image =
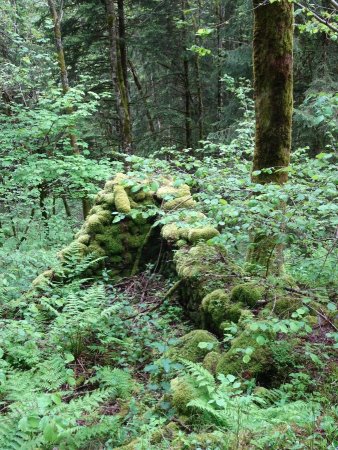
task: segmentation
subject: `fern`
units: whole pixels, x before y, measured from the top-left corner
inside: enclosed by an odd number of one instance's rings
[[[287,402],[287,397],[281,390],[263,391],[265,393],[260,396],[244,394],[239,388],[240,384],[231,374],[227,377],[219,376],[220,382],[217,384],[213,376],[204,368],[197,364],[185,361],[181,361],[188,370],[188,374],[193,385],[198,393],[198,397],[190,401],[187,405],[203,415],[205,421],[224,426],[233,431],[238,431],[238,427],[256,432],[271,428],[278,425],[294,423],[298,425],[305,425],[313,420],[314,410],[319,414],[319,405],[315,403],[298,401],[294,402]],[[271,406],[265,407],[269,401]]]
[[[100,384],[102,386],[110,391],[112,397],[116,398],[120,398],[124,400],[129,398],[133,389],[135,385],[129,373],[120,369],[107,367],[101,367],[103,368],[98,368],[95,377],[93,377],[93,381],[98,381]]]

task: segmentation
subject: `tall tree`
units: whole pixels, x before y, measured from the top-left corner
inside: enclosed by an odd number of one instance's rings
[[[256,122],[255,145],[253,165],[253,180],[262,183],[273,182],[281,184],[287,181],[288,173],[285,169],[289,165],[291,144],[293,101],[293,4],[287,0],[280,0],[273,3],[267,3],[260,0],[253,0],[254,12],[254,28],[253,51],[254,81]],[[266,268],[266,273],[272,272],[278,273],[282,270],[283,262],[283,248],[274,235],[269,235],[263,233],[255,235],[249,255],[249,260]],[[254,171],[260,172],[257,176]]]
[[[60,15],[57,11],[56,6],[54,0],[48,0],[48,4],[53,21],[55,42],[60,72],[61,83],[63,92],[65,95],[69,90],[69,86],[68,73],[65,58],[64,50],[62,41],[61,24],[62,12]],[[76,137],[72,131],[69,135],[70,142],[73,150],[75,154],[79,154],[79,150]],[[70,114],[74,113],[71,106],[66,110]]]
[[[63,45],[62,40],[61,26],[62,12],[58,13],[55,4],[54,0],[48,0],[48,4],[53,21],[54,29],[55,44],[56,48],[60,72],[61,83],[64,96],[69,91],[69,87],[68,74]],[[77,139],[74,133],[70,130],[69,137],[70,143],[73,150],[74,154],[80,154],[79,148],[77,143]],[[90,203],[88,198],[84,197],[82,200],[83,217],[86,218],[89,212],[90,208]],[[40,197],[40,206],[43,205],[42,210],[44,210],[44,204],[45,194],[43,193]],[[67,110],[68,115],[73,113],[73,107],[69,106]],[[63,195],[63,201],[66,206],[67,202],[65,197]],[[67,214],[68,216],[68,208],[66,207]]]
[[[290,157],[292,123],[293,101],[293,4],[287,0],[280,0],[272,3],[253,0],[254,12],[254,28],[253,51],[254,79],[256,122],[255,149],[254,156],[253,171],[263,171],[253,179],[260,182],[273,182],[282,183],[287,180],[287,171],[279,170],[288,166]],[[264,172],[264,169],[272,169],[271,173]]]
[[[116,104],[120,125],[120,135],[122,148],[127,150],[131,149],[132,143],[132,126],[130,112],[130,106],[128,90],[127,71],[127,57],[125,37],[125,29],[124,4],[123,0],[119,0],[118,5],[118,15],[116,11],[114,0],[106,0],[107,21],[109,36],[109,43],[110,61],[113,86],[117,100]]]

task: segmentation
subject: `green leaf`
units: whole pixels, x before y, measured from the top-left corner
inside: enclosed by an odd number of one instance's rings
[[[251,359],[251,358],[249,354],[245,354],[242,360],[243,360],[244,363],[249,363]]]
[[[266,338],[264,336],[260,335],[256,337],[256,342],[260,345],[264,345],[266,342]]]
[[[48,442],[52,443],[56,441],[58,437],[58,433],[56,425],[54,422],[51,422],[47,425],[46,425],[43,431],[43,435],[45,440]]]

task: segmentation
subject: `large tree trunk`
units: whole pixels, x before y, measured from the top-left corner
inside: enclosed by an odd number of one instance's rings
[[[256,124],[255,146],[253,166],[253,180],[262,183],[273,182],[281,184],[288,180],[288,172],[284,169],[288,168],[290,157],[293,103],[293,5],[287,0],[283,0],[272,3],[263,3],[259,0],[253,0],[254,12],[254,30],[253,53]],[[281,245],[273,234],[263,234],[254,236],[248,256],[250,262],[264,267],[267,275],[272,272],[277,274],[282,271],[283,263],[283,249]],[[283,209],[283,204],[278,206]],[[261,171],[257,175],[255,171]]]
[[[273,182],[282,183],[286,181],[288,176],[286,171],[278,170],[288,167],[290,156],[293,102],[293,4],[287,0],[283,0],[272,3],[263,3],[259,0],[253,0],[254,12],[254,32],[253,51],[256,122],[256,136],[253,171],[258,171],[265,169],[273,168],[272,173],[263,173],[253,178],[259,182]]]

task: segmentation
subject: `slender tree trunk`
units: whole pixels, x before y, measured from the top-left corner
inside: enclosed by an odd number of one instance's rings
[[[288,174],[285,169],[289,166],[291,143],[293,100],[293,4],[286,0],[282,0],[272,3],[263,3],[259,0],[253,0],[254,12],[254,30],[253,53],[256,122],[255,146],[253,166],[253,180],[262,183],[272,182],[281,184],[287,181]],[[266,274],[271,272],[280,273],[283,265],[283,248],[274,235],[261,234],[254,237],[249,255],[250,262],[266,267]],[[278,205],[282,209],[284,205]],[[254,173],[260,171],[259,175]]]
[[[64,51],[62,42],[61,25],[61,17],[57,12],[54,0],[48,0],[49,9],[53,20],[54,30],[55,43],[57,54],[60,72],[61,82],[63,93],[66,94],[69,90],[69,85],[67,68],[66,64]],[[74,153],[79,155],[79,148],[78,148],[76,136],[71,132],[69,135],[70,142]],[[68,114],[72,114],[74,109],[70,106],[66,109]]]
[[[62,14],[58,14],[55,4],[54,0],[48,0],[48,3],[54,26],[54,30],[55,44],[58,58],[62,88],[64,96],[69,90],[69,86],[68,73],[66,64],[64,51],[62,41],[61,24]],[[75,134],[70,131],[69,136],[70,143],[74,154],[80,154],[80,153]],[[89,198],[84,197],[82,201],[83,218],[85,219],[90,208]],[[70,105],[67,109],[67,114],[72,114],[74,109]]]
[[[185,139],[187,148],[191,148],[192,144],[191,107],[191,94],[190,87],[189,66],[189,62],[186,48],[187,34],[186,30],[186,26],[184,24],[183,31],[183,76],[184,98],[185,122]],[[185,15],[184,11],[186,10],[188,5],[186,0],[182,0],[182,20],[185,21]]]
[[[198,110],[198,124],[199,136],[199,140],[202,140],[204,137],[204,121],[203,117],[204,113],[203,108],[203,97],[201,81],[200,74],[200,62],[199,57],[197,54],[195,60],[196,82],[197,88]]]
[[[65,212],[67,217],[71,217],[71,211],[65,195],[62,195],[62,199],[65,210]],[[89,210],[84,211],[86,212],[86,217],[88,214]]]
[[[221,79],[223,74],[222,71],[222,66],[221,61],[223,45],[221,35],[221,25],[224,21],[223,14],[223,9],[222,5],[219,0],[216,6],[216,13],[218,25],[217,28],[217,61],[218,65],[217,76],[217,120],[219,121],[221,118],[221,110],[223,106],[222,83]]]
[[[121,145],[123,149],[130,151],[132,144],[132,127],[130,113],[130,109],[127,78],[127,60],[125,38],[124,9],[124,5],[123,1],[119,0],[118,7],[118,22],[116,14],[114,0],[106,0],[107,21],[110,45],[110,60],[112,79],[114,89],[117,101],[117,111],[120,124],[120,135]]]
[[[147,100],[140,81],[137,74],[136,70],[134,66],[130,60],[128,60],[129,66],[131,70],[136,87],[141,97],[144,107],[148,123],[149,129],[152,133],[155,133],[155,128],[151,114],[149,110]]]
[[[195,62],[196,84],[197,90],[198,112],[198,122],[199,140],[202,140],[204,136],[204,119],[203,94],[202,83],[200,75],[200,58],[198,54],[196,54],[195,58]],[[202,1],[198,0],[198,14],[197,21],[193,19],[194,24],[195,32],[201,27],[201,15],[202,7],[201,2]],[[195,35],[195,44],[198,45],[199,43],[199,38]]]

